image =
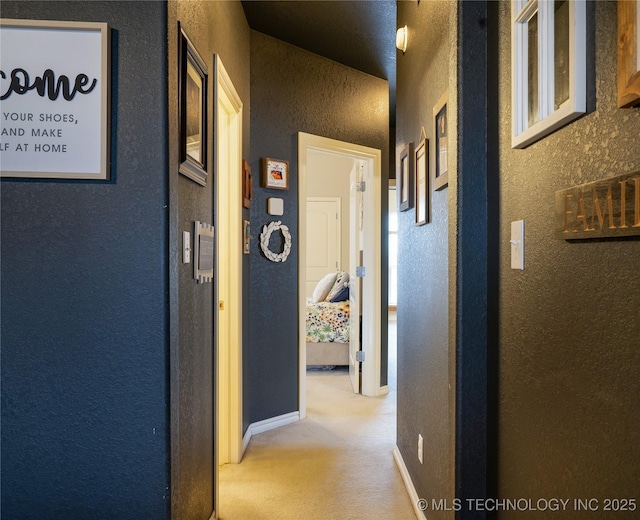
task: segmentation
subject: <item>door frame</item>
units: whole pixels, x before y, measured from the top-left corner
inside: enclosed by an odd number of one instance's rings
[[[307,179],[307,155],[310,150],[314,150],[341,155],[368,162],[373,174],[373,187],[365,191],[364,203],[369,205],[376,216],[373,220],[373,225],[366,228],[364,241],[366,245],[364,262],[365,266],[373,266],[364,278],[364,283],[369,284],[374,295],[373,304],[367,308],[367,315],[362,318],[372,323],[373,340],[362,346],[366,361],[362,365],[362,394],[368,396],[378,396],[388,394],[388,385],[380,386],[381,356],[381,227],[381,188],[382,182],[381,150],[306,133],[298,132],[298,220],[299,238],[298,250],[299,264],[298,268],[299,278],[298,284],[299,290],[299,403],[300,420],[306,417],[306,382],[305,299],[306,257],[306,201]]]
[[[215,343],[216,353],[216,404],[215,433],[216,502],[217,504],[218,468],[221,463],[239,463],[243,455],[242,428],[242,409],[243,405],[242,386],[242,249],[242,193],[241,189],[243,104],[219,56],[214,55],[214,72],[216,80],[214,86],[215,109],[214,114],[216,202],[215,220],[217,253],[216,278],[227,275],[229,286],[225,310],[228,318],[228,350],[222,350],[220,343],[220,326],[216,327]],[[222,186],[226,187],[224,195],[220,189],[222,174],[221,160],[229,161],[228,170],[231,174]],[[219,258],[222,251],[228,258],[228,271],[221,275]],[[216,293],[214,303],[216,320],[220,320],[218,283],[216,283]],[[220,110],[229,116],[230,123],[221,129],[219,122]],[[221,233],[221,222],[229,222],[228,235]],[[229,153],[225,154],[222,145],[222,138],[227,139]],[[221,410],[226,410],[226,418],[222,416]],[[221,447],[221,440],[227,445]]]

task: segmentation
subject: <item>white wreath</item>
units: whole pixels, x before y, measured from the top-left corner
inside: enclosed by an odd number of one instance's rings
[[[285,262],[291,250],[291,236],[288,228],[286,225],[282,225],[281,221],[274,221],[263,227],[260,237],[260,243],[262,251],[269,260],[273,262]],[[282,252],[278,254],[272,252],[269,247],[270,238],[274,230],[280,230],[284,238],[284,248]]]

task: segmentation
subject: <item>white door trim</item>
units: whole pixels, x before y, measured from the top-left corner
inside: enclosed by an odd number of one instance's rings
[[[363,283],[371,285],[370,291],[374,296],[363,310],[364,318],[373,325],[367,328],[374,336],[362,343],[366,361],[363,365],[362,378],[362,395],[373,396],[383,395],[388,392],[388,386],[381,387],[380,382],[381,330],[381,217],[381,151],[372,148],[305,133],[298,132],[298,223],[299,235],[298,244],[299,266],[299,402],[300,419],[306,418],[306,372],[305,309],[306,237],[306,207],[307,185],[307,155],[310,150],[324,151],[341,155],[368,162],[373,173],[373,185],[365,190],[365,203],[368,211],[374,211],[373,225],[365,228],[365,266],[368,271]]]
[[[240,462],[243,455],[242,426],[242,204],[233,202],[242,200],[241,184],[243,104],[219,56],[214,55],[216,116],[214,123],[215,132],[216,204],[215,227],[218,256],[225,254],[228,268],[225,273],[221,274],[219,257],[217,264],[217,277],[224,276],[228,278],[228,294],[225,298],[225,317],[228,328],[227,348],[220,344],[219,332],[216,331],[217,408],[216,427],[216,473],[218,464]],[[217,305],[221,295],[216,295],[215,303],[219,320],[221,315]],[[228,225],[228,230],[221,234],[221,225]],[[219,120],[225,117],[224,128]],[[220,245],[220,238],[229,243]],[[220,447],[221,438],[225,445]],[[228,176],[222,183],[223,176]],[[222,215],[221,208],[225,208]]]

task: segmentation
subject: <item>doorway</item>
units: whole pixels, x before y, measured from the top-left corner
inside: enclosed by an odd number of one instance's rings
[[[240,462],[243,454],[242,431],[242,222],[241,204],[236,203],[242,200],[241,181],[242,134],[242,103],[218,55],[214,63],[216,80],[214,97],[216,101],[215,134],[216,178],[216,213],[215,220],[217,255],[216,281],[217,285],[216,338],[217,361],[216,366],[216,390],[218,411],[216,425],[216,455],[217,465]]]
[[[362,206],[364,212],[375,217],[368,220],[361,233],[364,253],[363,264],[366,273],[362,281],[364,295],[362,309],[363,320],[362,335],[362,349],[365,360],[362,364],[362,394],[368,396],[378,396],[388,393],[388,385],[381,385],[381,333],[380,328],[381,318],[381,239],[381,159],[381,151],[371,148],[304,133],[298,133],[298,173],[299,229],[306,230],[306,209],[308,161],[310,152],[317,151],[352,158],[360,164],[366,177],[365,182],[360,184],[362,190]],[[306,416],[306,344],[305,337],[306,263],[307,240],[306,233],[300,233],[299,239],[299,406],[301,419]]]

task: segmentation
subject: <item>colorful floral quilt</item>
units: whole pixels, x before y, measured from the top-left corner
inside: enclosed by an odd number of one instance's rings
[[[306,341],[315,343],[322,342],[328,342],[349,343],[350,331],[350,324],[349,301],[311,303],[307,300],[306,325]]]

